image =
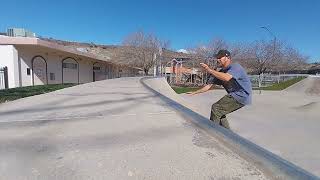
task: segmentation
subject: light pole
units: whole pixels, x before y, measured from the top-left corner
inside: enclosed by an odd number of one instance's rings
[[[264,26],[260,27],[260,28],[264,29],[270,33],[272,35],[270,36],[274,36],[273,37],[276,41],[276,37],[270,30],[270,29],[265,26]]]
[[[276,39],[277,39],[276,37],[269,28],[265,26],[263,26],[259,27],[267,31],[273,38],[273,48],[272,57],[272,61],[275,61],[275,57],[276,45]],[[259,73],[259,80],[260,78],[259,83],[259,88],[261,85],[261,78]]]
[[[276,44],[276,39],[277,39],[275,35],[274,36],[274,32],[273,34],[270,29],[268,27],[264,26],[260,27],[260,28],[264,29],[274,38],[273,43],[273,57],[274,59]]]

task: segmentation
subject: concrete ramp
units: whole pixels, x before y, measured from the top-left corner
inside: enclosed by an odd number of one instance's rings
[[[205,117],[195,112],[198,107],[193,107],[176,94],[167,83],[164,78],[149,78],[147,79],[143,79],[142,81],[145,86],[152,90],[157,94],[172,107],[174,107],[177,112],[179,112],[194,125],[204,130],[205,132],[214,137],[224,144],[227,147],[231,149],[238,154],[243,158],[248,160],[254,163],[256,167],[258,167],[268,174],[271,175],[272,179],[320,179],[303,169],[280,157],[253,143],[232,132],[213,123]]]
[[[170,99],[175,101],[184,106],[197,112],[199,112],[201,111],[201,107],[191,104],[182,97],[177,94],[170,86],[166,80],[165,78],[147,78],[143,79],[143,81],[145,84],[153,90]]]
[[[306,113],[311,111],[312,112],[316,111],[320,109],[320,103],[318,102],[310,102],[312,103],[307,103],[307,104],[296,107],[295,108],[296,110],[301,111]]]
[[[310,76],[305,79],[285,89],[284,91],[291,92],[300,93],[310,95],[320,95],[320,76]]]

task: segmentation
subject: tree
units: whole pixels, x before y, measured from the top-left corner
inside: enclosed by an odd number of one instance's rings
[[[282,41],[273,41],[275,40],[270,41],[258,40],[260,41],[255,41],[242,47],[241,54],[240,52],[239,59],[243,60],[243,64],[249,72],[259,75],[258,83],[260,88],[264,73],[286,72],[294,70],[298,67],[302,67],[307,61],[308,57],[302,55],[298,50],[294,48]]]
[[[213,55],[217,53],[219,50],[224,49],[228,49],[228,45],[226,41],[220,38],[214,38],[206,44],[199,45],[193,48],[188,48],[188,51],[192,53],[194,56],[192,61],[198,65],[201,62],[206,61],[204,62],[212,66],[216,66],[216,61],[212,61]]]
[[[302,55],[298,50],[290,46],[287,46],[284,50],[284,57],[281,66],[280,65],[277,70],[278,72],[285,71],[283,72],[287,71],[302,70],[305,66],[309,57],[307,56]]]
[[[128,35],[123,41],[123,45],[131,47],[132,52],[129,52],[131,56],[131,64],[136,66],[142,68],[146,76],[148,73],[149,69],[155,65],[157,58],[159,58],[163,48],[168,48],[170,43],[169,41],[163,41],[159,39],[159,38],[152,34],[147,34],[142,31],[138,31]]]
[[[282,41],[276,41],[278,42],[271,41],[267,41],[259,40],[261,41],[256,41],[244,47],[241,53],[240,58],[244,60],[244,65],[252,72],[256,74],[260,75],[267,72],[277,72],[290,71],[305,64],[308,58],[308,57],[304,56],[296,49]]]
[[[269,41],[259,40],[261,41],[256,41],[250,44],[245,48],[244,53],[242,58],[244,58],[246,62],[246,66],[250,69],[252,70],[259,75],[271,70],[279,64],[282,58],[282,51],[283,47],[281,43],[280,42],[276,43],[273,42],[275,41]]]
[[[262,75],[267,72],[273,70],[280,65],[283,58],[283,43],[279,41],[267,41],[261,40],[259,41],[255,41],[252,43],[245,45],[242,51],[241,58],[244,62],[244,66],[250,71],[259,75],[258,82],[260,88],[263,77]]]
[[[188,51],[191,58],[190,59],[186,64],[188,67],[192,66],[192,68],[198,68],[202,70],[202,74],[201,77],[203,80],[207,79],[209,74],[201,68],[200,63],[205,63],[215,69],[217,68],[217,60],[216,62],[213,56],[218,53],[219,50],[224,49],[228,49],[228,45],[226,41],[220,38],[214,38],[211,40],[206,44],[202,44],[192,48],[187,48],[187,52]]]

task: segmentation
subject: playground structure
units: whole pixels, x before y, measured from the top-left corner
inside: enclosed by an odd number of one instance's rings
[[[202,78],[207,74],[203,72],[201,68],[195,67],[194,66],[190,67],[190,63],[187,63],[188,59],[189,58],[175,58],[170,61],[163,64],[159,67],[159,73],[157,73],[158,76],[165,77],[168,83],[171,84],[177,85],[192,86],[199,86],[204,84],[205,82],[205,78]]]

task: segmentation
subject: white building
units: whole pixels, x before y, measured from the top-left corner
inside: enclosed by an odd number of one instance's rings
[[[69,47],[46,41],[36,38],[0,36],[0,68],[7,67],[8,81],[9,88],[37,85],[68,83],[84,83],[101,80],[129,76],[133,76],[137,75],[139,70],[136,68],[120,65],[113,62],[107,57],[103,57],[74,49]]]

